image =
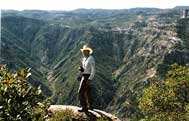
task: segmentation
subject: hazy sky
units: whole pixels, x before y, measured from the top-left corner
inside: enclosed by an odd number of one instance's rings
[[[94,8],[113,9],[120,9],[138,7],[147,7],[166,8],[172,8],[176,6],[189,6],[189,0],[0,0],[0,8],[3,9],[14,9],[18,10],[29,9],[50,10],[71,10],[79,8]]]

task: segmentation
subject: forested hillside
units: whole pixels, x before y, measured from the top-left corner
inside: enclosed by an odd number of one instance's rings
[[[87,9],[80,9],[72,11],[41,11],[35,10],[27,11],[2,10],[1,21],[1,51],[0,64],[6,64],[11,71],[23,67],[30,67],[32,72],[30,83],[36,86],[41,85],[45,96],[53,98],[52,104],[63,104],[78,105],[77,92],[79,83],[76,79],[82,56],[80,49],[86,43],[90,45],[94,50],[93,55],[96,61],[96,67],[97,71],[94,79],[92,83],[95,106],[97,108],[113,112],[123,118],[141,115],[138,108],[138,97],[140,97],[144,88],[149,85],[153,78],[164,79],[170,64],[176,63],[183,66],[189,62],[189,18],[180,18],[182,11],[179,9],[167,9],[145,8],[134,8],[136,9],[115,10]]]

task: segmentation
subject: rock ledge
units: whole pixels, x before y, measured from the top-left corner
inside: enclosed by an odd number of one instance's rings
[[[90,121],[90,120],[92,121],[94,120],[95,121],[95,119],[102,117],[108,117],[106,118],[110,121],[121,121],[119,118],[109,113],[107,113],[101,110],[96,109],[92,110],[89,110],[90,115],[89,113],[89,115],[84,113],[78,112],[79,109],[82,109],[80,107],[68,105],[51,105],[48,110],[49,113],[56,113],[54,112],[59,111],[72,110],[74,114],[75,115],[79,115],[86,118],[85,119],[89,118],[87,119]]]

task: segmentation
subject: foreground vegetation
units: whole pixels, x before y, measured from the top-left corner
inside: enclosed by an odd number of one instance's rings
[[[144,119],[141,121],[180,121],[189,120],[189,65],[184,66],[180,66],[175,64],[171,66],[171,70],[168,71],[166,78],[164,81],[156,81],[152,82],[150,86],[144,90],[144,95],[140,98],[139,103],[139,107],[144,115]]]
[[[46,119],[48,115],[47,114],[47,104],[48,100],[45,104],[45,102],[42,103],[42,93],[40,87],[36,88],[32,87],[27,81],[30,75],[31,75],[30,70],[31,69],[22,69],[16,72],[12,73],[7,71],[6,65],[2,65],[1,67],[0,65],[0,120],[9,121],[42,121]]]

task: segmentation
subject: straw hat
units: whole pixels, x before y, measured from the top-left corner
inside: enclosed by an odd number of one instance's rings
[[[84,45],[82,49],[80,49],[83,53],[84,50],[88,50],[91,55],[93,52],[93,50],[89,47],[86,45]]]

